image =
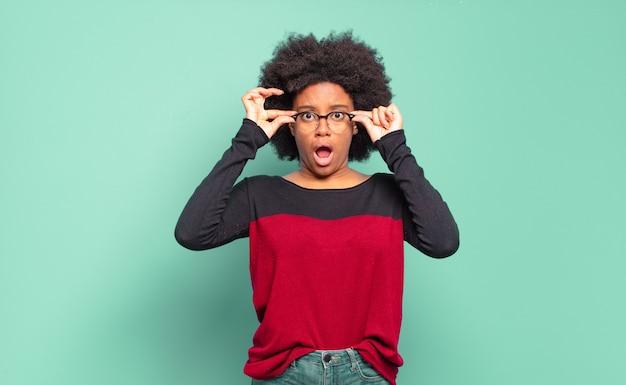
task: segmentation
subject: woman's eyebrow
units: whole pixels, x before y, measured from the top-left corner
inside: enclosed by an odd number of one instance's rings
[[[317,109],[313,106],[308,105],[304,105],[302,106],[298,106],[296,110],[298,111],[305,110],[315,110]],[[347,111],[349,108],[349,106],[344,104],[336,104],[330,106],[332,110],[339,108],[345,108]]]

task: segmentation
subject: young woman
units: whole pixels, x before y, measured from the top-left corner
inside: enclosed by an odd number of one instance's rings
[[[176,228],[176,238],[181,245],[194,250],[203,250],[219,246],[241,237],[250,237],[250,269],[254,304],[260,324],[255,334],[244,371],[255,384],[395,384],[398,368],[403,362],[397,348],[402,316],[404,241],[427,255],[437,258],[447,257],[457,250],[459,242],[458,229],[450,211],[438,192],[429,184],[406,143],[400,110],[391,101],[388,78],[377,52],[347,32],[318,40],[313,36],[293,35],[277,47],[273,58],[262,68],[261,85],[242,96],[246,116],[230,147],[195,191],[183,211]],[[300,168],[285,176],[254,176],[235,184],[247,161],[254,158],[258,149],[271,140],[280,159],[298,159]],[[391,172],[366,175],[351,169],[349,161],[366,159],[372,150],[378,150]]]

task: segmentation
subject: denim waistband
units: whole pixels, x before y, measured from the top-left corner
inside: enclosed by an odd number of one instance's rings
[[[332,366],[350,364],[354,365],[359,357],[358,353],[352,348],[336,350],[317,350],[298,359],[298,361],[305,361],[324,365],[325,367]]]

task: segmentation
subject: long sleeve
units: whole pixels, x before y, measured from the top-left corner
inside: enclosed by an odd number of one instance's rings
[[[401,130],[390,133],[379,140],[375,144],[384,160],[387,164],[404,196],[407,208],[404,217],[404,226],[405,240],[414,247],[431,257],[440,258],[452,255],[459,248],[459,233],[457,225],[448,207],[437,190],[425,178],[423,169],[419,166],[406,143],[405,133]]]
[[[192,250],[203,250],[219,246],[238,238],[247,236],[249,219],[247,194],[245,181],[233,186],[240,175],[247,161],[255,157],[258,149],[266,144],[269,140],[263,131],[252,121],[245,118],[242,125],[231,144],[209,174],[196,189],[183,210],[175,229],[175,239],[183,246]]]

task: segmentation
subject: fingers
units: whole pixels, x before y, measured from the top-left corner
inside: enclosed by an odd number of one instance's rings
[[[364,111],[358,110],[356,111],[351,111],[353,112],[351,113],[355,115],[352,121],[354,122],[358,122],[364,125],[367,129],[371,128],[372,125],[373,127],[372,115],[372,111]]]
[[[395,120],[396,108],[394,104],[387,107],[382,106],[372,110],[374,124],[384,127],[385,129],[389,129],[391,127],[391,123]]]
[[[259,98],[265,99],[271,96],[275,96],[284,94],[284,91],[277,88],[269,88],[257,87],[249,91],[242,96],[242,100],[255,100]]]
[[[390,127],[390,124],[393,118],[393,115],[390,115],[387,111],[387,107],[380,106],[369,111],[355,111],[354,114],[358,116],[361,116],[369,118],[373,124],[373,125],[382,127],[386,129]]]
[[[286,122],[287,123],[294,122],[293,115],[294,115],[298,112],[297,111],[291,110],[267,110],[267,115],[269,120],[274,120],[280,117],[286,117],[288,118]]]
[[[360,110],[351,112],[355,115],[363,117],[370,119],[374,125],[380,126],[386,128],[390,128],[393,122],[399,120],[401,117],[398,109],[396,105],[392,103],[388,107],[380,106],[375,108],[370,111],[360,111]]]
[[[375,125],[373,121],[374,117],[373,111],[353,111],[354,117],[352,120],[354,122],[361,123],[365,128],[370,138],[373,143],[380,139],[384,135],[382,126]]]
[[[284,94],[284,91],[280,89],[276,88],[267,88],[257,87],[259,93],[265,97],[268,98],[266,97],[277,95],[275,96]]]
[[[257,87],[245,93],[242,97],[242,101],[246,107],[254,105],[260,105],[262,106],[265,99],[271,96],[275,96],[284,94],[284,91],[277,88],[269,88]]]
[[[295,121],[291,115],[287,115],[281,114],[277,116],[271,121],[271,125],[275,126],[276,130],[285,124],[294,123]]]
[[[392,131],[402,129],[403,119],[402,121],[402,116],[396,104],[392,103],[386,108],[385,115],[387,120],[390,124],[389,129]]]
[[[359,110],[351,112],[355,115],[352,121],[361,123],[365,127],[373,142],[390,132],[402,129],[402,117],[396,105],[392,103],[388,106],[380,106],[375,108],[370,111],[363,111]]]
[[[257,87],[250,90],[243,95],[241,99],[246,111],[246,118],[254,121],[260,125],[262,121],[274,118],[268,116],[268,112],[265,109],[264,104],[266,99],[272,96],[276,96],[284,94],[283,90],[276,88],[271,88]]]
[[[293,111],[288,111],[270,110],[270,116],[275,116],[267,121],[260,122],[259,126],[263,129],[269,139],[277,132],[279,128],[285,124],[292,123],[294,122],[292,115],[287,113]],[[272,113],[276,111],[278,113]]]

